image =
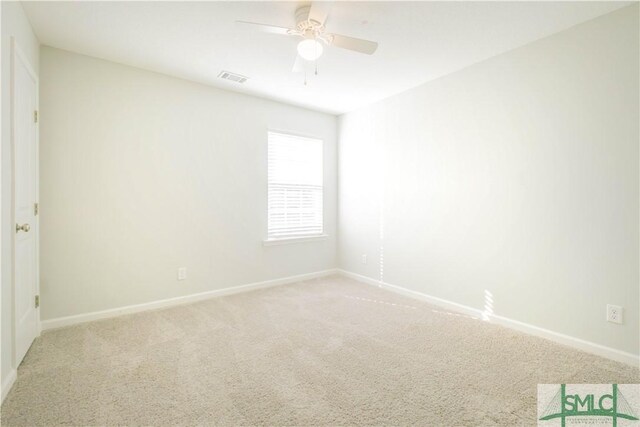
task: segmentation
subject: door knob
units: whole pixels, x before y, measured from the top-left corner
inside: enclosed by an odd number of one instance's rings
[[[22,231],[27,232],[30,230],[30,225],[27,223],[26,223],[22,225],[16,224],[16,232]]]

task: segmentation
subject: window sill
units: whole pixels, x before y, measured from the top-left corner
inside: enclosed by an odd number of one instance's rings
[[[291,244],[297,243],[312,242],[326,240],[328,237],[328,235],[324,234],[323,235],[311,236],[278,239],[264,240],[263,242],[263,246],[271,246]]]

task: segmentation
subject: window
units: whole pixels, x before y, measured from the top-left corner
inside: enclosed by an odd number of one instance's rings
[[[319,236],[323,235],[323,144],[321,140],[317,139],[273,132],[268,132],[268,240],[277,240],[306,237]]]

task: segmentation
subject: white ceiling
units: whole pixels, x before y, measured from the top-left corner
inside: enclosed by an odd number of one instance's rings
[[[291,72],[296,53],[296,38],[255,32],[234,23],[237,19],[286,26],[295,26],[294,10],[303,3],[283,2],[24,2],[23,6],[39,39],[42,44],[163,73],[227,89],[256,95],[331,113],[343,113],[384,98],[627,5],[631,2],[335,2],[326,24],[328,31],[378,41],[378,51],[371,56],[328,47],[319,62],[319,76],[309,76],[309,85],[303,86],[303,75]],[[216,78],[222,69],[248,76],[249,80],[241,85]]]

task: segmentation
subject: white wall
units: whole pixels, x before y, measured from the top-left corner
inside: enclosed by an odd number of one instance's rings
[[[229,92],[149,72],[43,46],[41,56],[41,141],[40,145],[41,259],[41,317],[46,320],[328,269],[336,267],[336,155],[337,117],[240,94]],[[261,242],[266,236],[266,141],[268,128],[311,134],[324,140],[325,227],[329,238],[323,241],[264,247]],[[188,280],[176,281],[176,273],[179,266],[187,267]]]
[[[639,161],[638,8],[636,4],[509,52],[355,112],[341,116],[339,123],[339,261],[341,268],[410,289],[480,309],[485,308],[485,289],[493,295],[493,313],[627,352],[639,354]],[[608,302],[625,306],[625,325],[605,322],[605,306]],[[368,254],[368,263],[362,265],[360,255]]]
[[[3,386],[13,369],[12,362],[12,313],[13,301],[12,290],[13,260],[12,256],[13,246],[13,233],[9,232],[13,229],[12,194],[12,162],[13,156],[10,137],[11,122],[10,109],[11,47],[11,36],[15,38],[17,44],[25,54],[36,73],[38,72],[39,56],[39,42],[34,34],[19,2],[0,1],[1,13],[1,100],[2,104],[1,113],[1,144],[0,148],[1,164],[1,231],[1,330],[0,375]]]

